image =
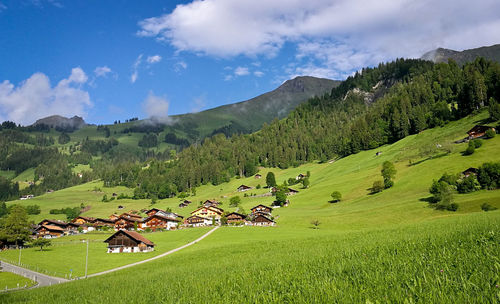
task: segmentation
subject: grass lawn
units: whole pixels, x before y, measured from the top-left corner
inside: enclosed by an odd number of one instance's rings
[[[25,286],[27,287],[32,286],[36,284],[37,283],[33,281],[22,276],[8,272],[4,272],[0,271],[0,290],[10,289],[19,287],[23,287]]]
[[[42,251],[38,248],[33,248],[23,249],[21,253],[21,262],[24,267],[54,276],[65,277],[70,277],[70,273],[73,277],[83,276],[85,272],[86,240],[89,239],[89,257],[88,274],[99,272],[138,261],[155,256],[188,243],[199,237],[209,230],[208,228],[203,228],[199,229],[189,229],[174,231],[169,231],[143,234],[144,236],[152,241],[156,245],[154,251],[145,253],[115,254],[107,254],[107,244],[102,242],[114,232],[99,232],[63,237],[52,240],[52,246],[46,248]],[[18,262],[19,250],[7,250],[0,253],[0,259],[17,265]]]
[[[0,301],[32,303],[70,301],[104,302],[117,298],[135,299],[139,302],[274,303],[292,302],[365,303],[389,302],[408,303],[492,303],[500,300],[500,245],[500,210],[488,212],[481,211],[480,205],[485,202],[500,209],[500,190],[483,190],[467,194],[455,194],[454,199],[460,207],[456,212],[434,210],[424,199],[430,196],[428,191],[433,179],[438,179],[444,172],[457,173],[489,161],[500,161],[500,136],[483,142],[483,146],[470,156],[462,156],[467,144],[453,144],[454,140],[465,137],[465,132],[488,115],[484,113],[448,124],[444,127],[425,131],[389,145],[363,152],[329,163],[312,163],[284,170],[264,168],[260,172],[262,179],[248,178],[234,179],[222,185],[204,185],[196,189],[196,195],[188,197],[193,203],[185,208],[178,208],[180,200],[175,198],[158,201],[155,207],[167,208],[186,216],[197,207],[200,200],[215,199],[223,202],[222,208],[231,211],[237,209],[228,207],[230,196],[242,196],[242,208],[247,212],[258,203],[271,204],[273,197],[245,197],[236,190],[239,185],[264,186],[267,172],[274,171],[278,183],[310,170],[311,187],[304,189],[298,184],[290,187],[301,191],[290,198],[291,206],[272,210],[277,227],[227,227],[220,229],[199,243],[163,259],[107,275],[42,289],[0,296]],[[125,205],[125,211],[150,207],[150,200],[123,200],[106,203],[99,202],[104,192],[95,193],[91,190],[99,186],[106,194],[130,191],[124,188],[103,188],[98,181],[41,196],[30,201],[43,203],[42,214],[32,219],[46,218],[49,206],[63,207],[72,200],[79,205],[79,200],[86,200],[93,207],[84,215],[107,216],[116,210],[118,204]],[[84,243],[78,242],[78,237],[58,239],[49,251],[26,250],[23,261],[32,265],[43,263],[47,270],[66,274],[69,266],[82,273]],[[133,258],[144,259],[146,255],[107,255],[101,241],[105,235],[92,235],[89,266],[95,273],[100,268],[132,262]],[[178,246],[205,232],[201,228],[180,231],[149,234],[150,239],[162,246]],[[394,162],[397,170],[394,187],[374,195],[368,193],[375,180],[381,180],[380,171],[382,163],[387,160]],[[332,191],[340,191],[343,199],[338,203],[329,203]],[[16,251],[0,253],[0,257],[15,259]],[[265,194],[269,189],[254,189],[245,193]],[[311,220],[320,220],[319,229],[312,229]],[[138,293],[145,296],[138,299]]]

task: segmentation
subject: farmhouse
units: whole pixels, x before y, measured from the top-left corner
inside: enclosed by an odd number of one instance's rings
[[[194,215],[185,219],[184,224],[188,226],[195,227],[205,226],[206,223],[206,219],[202,217],[195,215]]]
[[[136,215],[132,215],[127,213],[123,213],[125,214],[120,215],[119,219],[115,221],[115,222],[114,226],[115,230],[119,230],[123,229],[127,230],[138,229],[142,229],[142,217]]]
[[[103,242],[108,243],[108,248],[107,252],[110,253],[135,252],[150,252],[154,250],[155,244],[137,232],[133,231],[119,230]]]
[[[276,223],[272,220],[266,216],[262,214],[257,214],[253,219],[251,223],[255,226],[274,226]]]
[[[240,185],[237,189],[238,192],[242,192],[247,191],[252,189],[253,188],[245,185]]]
[[[252,208],[251,209],[252,215],[262,214],[266,214],[270,215],[272,211],[272,208],[261,204],[260,204]]]
[[[462,172],[462,174],[464,177],[468,177],[472,175],[477,176],[478,172],[478,169],[476,168],[470,167],[472,168],[469,168]]]
[[[66,230],[69,224],[63,221],[57,220],[44,219],[39,223],[37,224],[41,226],[44,225],[49,225],[56,226],[64,230]]]
[[[151,230],[156,231],[156,229],[161,229],[172,230],[177,228],[177,224],[181,221],[179,219],[168,217],[166,217],[157,213],[153,215],[144,220],[143,225],[143,227],[147,227],[153,229]]]
[[[227,217],[227,221],[229,224],[234,223],[245,223],[246,221],[246,216],[242,214],[236,212],[232,212],[232,213],[227,214],[226,219]]]
[[[468,134],[468,139],[471,140],[469,139],[481,138],[485,136],[486,132],[486,131],[491,130],[495,131],[495,128],[490,126],[478,125],[475,126],[467,132]]]
[[[201,207],[191,212],[191,215],[194,215],[199,216],[205,218],[215,218],[218,220],[220,219],[224,211],[223,209],[214,206],[210,206],[208,207]]]
[[[97,218],[94,223],[95,226],[98,227],[103,227],[105,226],[110,227],[114,227],[114,225],[116,221],[116,219],[109,219],[101,218]]]
[[[154,208],[150,209],[144,212],[149,216],[151,216],[162,210],[157,208]]]
[[[65,231],[63,228],[53,225],[47,225],[43,224],[45,225],[41,225],[36,229],[37,237],[40,238],[56,238],[64,235]]]

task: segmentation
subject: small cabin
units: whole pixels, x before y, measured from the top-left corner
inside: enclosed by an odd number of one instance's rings
[[[272,208],[261,204],[258,205],[252,208],[251,209],[252,214],[262,213],[266,214],[270,214],[272,212]]]
[[[258,214],[252,221],[252,225],[257,226],[275,226],[276,223],[268,217],[262,214]]]
[[[255,179],[259,179],[263,177],[262,176],[261,174],[257,174],[253,177],[255,177]]]
[[[216,207],[220,205],[220,202],[219,202],[215,200],[209,200],[211,199],[207,200],[203,203],[204,208],[205,207],[209,207],[212,206]]]
[[[469,168],[462,172],[462,175],[467,178],[468,177],[472,175],[477,176],[478,172],[478,169],[476,168],[470,167],[472,168]]]
[[[133,231],[119,230],[103,242],[108,243],[107,253],[119,253],[126,252],[130,253],[141,252],[150,252],[154,250],[155,244],[137,232]]]
[[[192,203],[191,201],[185,200],[179,204],[179,208],[183,208],[187,206]]]
[[[232,213],[227,214],[226,218],[228,223],[237,223],[246,222],[246,216],[242,214],[236,212],[232,212]]]
[[[252,187],[244,185],[240,185],[237,189],[238,192],[242,192],[247,191],[252,189]]]
[[[307,177],[308,176],[301,173],[296,177],[296,180],[301,180]]]
[[[491,130],[495,132],[496,131],[494,127],[481,125],[477,125],[475,126],[467,132],[469,141],[470,140],[473,139],[485,137],[486,131]]]
[[[288,188],[288,190],[286,194],[289,195],[294,195],[298,193],[299,193],[299,191],[291,188]]]

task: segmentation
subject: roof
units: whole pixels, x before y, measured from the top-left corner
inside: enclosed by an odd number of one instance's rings
[[[201,207],[191,212],[191,214],[192,214],[200,210],[201,209],[207,209],[215,212],[218,213],[222,214],[224,211],[223,209],[213,206],[210,206],[206,207]]]
[[[476,125],[466,133],[477,132],[484,132],[488,130],[489,129],[494,129],[494,127],[490,126],[480,125]]]
[[[300,191],[290,188],[288,188],[289,193],[290,192],[294,192],[297,193]]]
[[[265,219],[265,221],[271,222],[275,222],[264,215],[263,214],[259,214],[252,220],[255,221],[256,221],[257,218],[261,218]]]
[[[251,187],[249,186],[243,185],[243,184],[239,186],[238,189],[242,188],[245,189],[251,189]]]
[[[181,221],[175,218],[167,217],[157,214],[153,214],[155,215],[150,216],[144,220],[144,222],[148,221],[153,218],[158,218],[168,221],[173,221],[177,222]]]
[[[478,169],[473,167],[471,167],[467,169],[462,172],[463,173],[471,172],[473,173],[477,173],[478,171]]]
[[[78,219],[79,218],[89,222],[94,222],[96,219],[92,217],[81,216],[77,216],[74,220]]]
[[[108,242],[113,238],[119,234],[123,233],[124,234],[132,239],[136,241],[141,242],[147,245],[154,246],[155,244],[143,236],[139,233],[134,231],[120,230],[119,230],[104,241],[104,242]]]
[[[272,210],[272,208],[262,204],[260,204],[250,209],[251,210],[253,210],[261,206]]]
[[[156,208],[152,208],[146,211],[144,212],[146,213],[150,213],[148,212],[154,211],[158,212],[159,211],[163,211],[163,210]]]
[[[64,231],[65,230],[60,227],[52,225],[43,225],[39,226],[36,230],[40,230],[41,228],[45,228],[45,229],[53,231],[64,232]]]
[[[48,219],[45,219],[43,220],[42,221],[38,223],[38,225],[42,225],[42,223],[46,221],[56,226],[66,226],[69,224],[65,222],[64,221]]]
[[[226,215],[226,217],[228,217],[233,214],[239,216],[243,218],[246,218],[246,215],[241,214],[236,212],[232,212]]]
[[[97,218],[96,221],[98,221],[110,223],[115,223],[116,221],[116,220],[101,218]]]

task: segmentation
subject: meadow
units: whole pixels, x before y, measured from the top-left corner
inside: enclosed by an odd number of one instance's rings
[[[230,197],[237,195],[242,197],[241,208],[247,212],[258,203],[270,205],[274,197],[245,197],[235,189],[240,185],[264,186],[267,172],[274,172],[278,183],[310,170],[312,183],[308,189],[302,189],[301,185],[290,186],[301,192],[290,197],[290,206],[273,210],[277,227],[226,227],[218,230],[198,244],[156,261],[107,275],[55,286],[0,296],[0,301],[33,303],[74,302],[100,303],[119,298],[132,302],[270,303],[297,302],[369,303],[386,302],[409,303],[492,303],[500,301],[500,210],[485,212],[479,207],[485,202],[500,209],[500,190],[483,190],[467,194],[455,194],[454,199],[460,207],[456,212],[435,210],[426,200],[433,179],[437,179],[444,173],[458,173],[470,167],[477,167],[487,161],[500,161],[500,136],[483,141],[483,146],[467,157],[461,154],[468,145],[452,143],[466,136],[466,131],[486,118],[487,114],[483,113],[408,137],[398,142],[331,162],[309,164],[284,170],[264,168],[259,172],[264,178],[236,178],[222,185],[204,185],[196,189],[196,195],[188,197],[193,203],[185,208],[178,208],[180,200],[175,198],[158,201],[153,207],[168,208],[187,217],[197,206],[199,201],[213,198],[223,202],[222,208],[232,211],[238,208],[228,206]],[[123,200],[104,203],[99,200],[104,193],[95,193],[90,190],[99,187],[106,193],[130,191],[124,188],[103,188],[101,182],[96,182],[63,190],[27,201],[10,202],[25,204],[42,204],[42,214],[31,217],[36,220],[49,216],[46,211],[69,202],[78,206],[82,199],[93,207],[84,215],[107,216],[120,205],[136,210],[151,207],[151,200]],[[387,160],[394,162],[397,170],[394,187],[372,195],[369,189],[375,180],[380,180],[381,164]],[[49,270],[56,270],[63,261],[71,260],[72,251],[56,251],[59,247],[54,245],[52,258],[56,261],[44,265]],[[148,234],[151,239],[161,245],[181,231]],[[41,263],[35,256],[44,253],[31,249],[24,256],[34,265]],[[343,197],[340,203],[329,203],[332,191],[340,191]],[[251,189],[244,193],[265,194],[268,189]],[[112,265],[117,261],[104,259],[94,262]],[[312,219],[321,222],[317,228],[311,225]],[[0,259],[11,253],[2,252]],[[61,243],[71,238],[60,238]]]
[[[3,290],[21,287],[27,286],[26,287],[32,286],[36,283],[35,282],[31,280],[16,274],[8,272],[4,272],[0,271],[0,292]]]

